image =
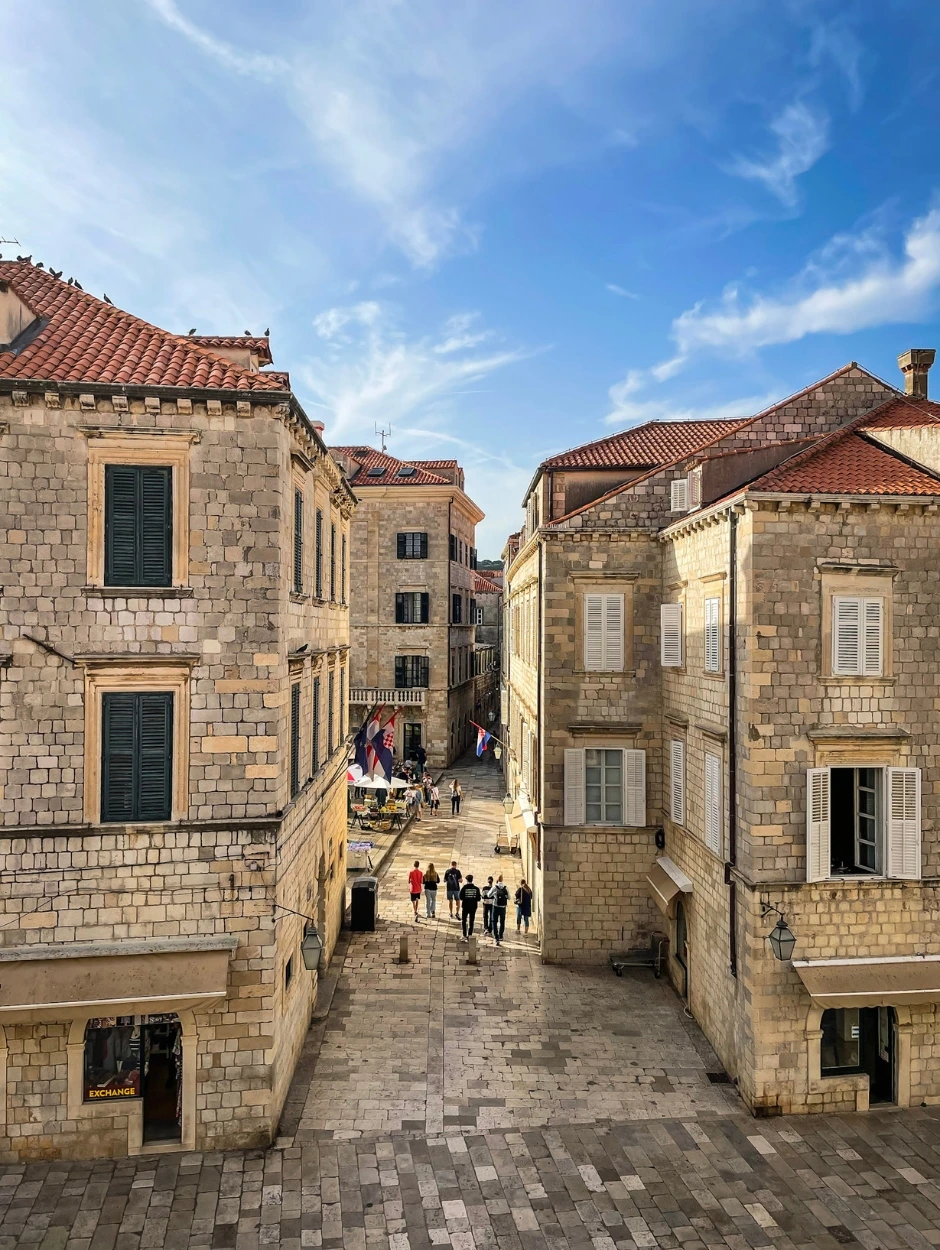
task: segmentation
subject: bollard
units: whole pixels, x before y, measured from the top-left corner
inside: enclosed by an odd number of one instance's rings
[[[403,934],[400,938],[400,944],[399,963],[404,964],[409,963],[408,936],[407,934]]]
[[[477,962],[477,938],[472,936],[468,939],[467,962],[475,965]]]

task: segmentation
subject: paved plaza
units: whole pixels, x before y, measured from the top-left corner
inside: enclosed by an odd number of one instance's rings
[[[482,939],[474,967],[441,892],[437,921],[412,921],[405,874],[415,858],[443,869],[454,858],[480,882],[502,870],[513,892],[520,876],[519,859],[492,854],[501,815],[502,784],[491,761],[471,761],[458,770],[466,793],[462,816],[427,818],[407,831],[382,880],[379,929],[345,938],[328,978],[335,984],[330,1012],[314,1023],[284,1115],[278,1147],[268,1151],[158,1156],[84,1163],[40,1163],[0,1169],[0,1250],[31,1246],[46,1250],[183,1250],[187,1247],[333,1247],[348,1250],[419,1250],[438,1245],[464,1250],[632,1250],[636,1247],[779,1247],[926,1247],[940,1244],[940,1118],[925,1110],[873,1112],[863,1116],[753,1120],[744,1110],[712,1051],[669,987],[643,972],[617,979],[606,971],[576,971],[540,965],[535,936],[517,935],[512,914],[504,947]],[[410,938],[410,963],[397,963],[400,934]]]

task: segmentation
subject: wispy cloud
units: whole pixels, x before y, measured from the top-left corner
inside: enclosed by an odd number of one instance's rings
[[[620,297],[632,300],[639,300],[640,296],[632,291],[626,289],[615,283],[606,283],[605,285],[607,290]]]
[[[698,405],[674,400],[654,400],[636,401],[629,399],[629,392],[625,392],[620,383],[610,389],[611,410],[604,420],[606,424],[622,428],[648,421],[677,421],[721,419],[754,415],[778,400],[782,395],[777,392],[768,392],[713,404]]]
[[[190,20],[181,12],[174,0],[145,0],[155,13],[167,24],[225,67],[238,73],[254,75],[269,78],[287,69],[287,63],[278,57],[245,52],[239,50],[229,43],[210,34]]]
[[[730,173],[743,178],[760,182],[788,208],[794,208],[798,201],[797,178],[811,168],[828,149],[828,116],[823,112],[811,109],[804,101],[798,100],[788,106],[771,124],[770,128],[776,139],[776,151],[763,157],[753,158],[739,156],[728,168]]]
[[[843,18],[826,23],[820,23],[813,27],[809,56],[810,64],[816,69],[828,61],[842,74],[845,83],[850,108],[854,111],[861,107],[864,93],[862,77],[862,66],[864,51],[862,44]]]

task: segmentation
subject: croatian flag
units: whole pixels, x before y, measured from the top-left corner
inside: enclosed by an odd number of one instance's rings
[[[479,727],[478,732],[478,737],[476,749],[476,756],[480,758],[487,748],[491,735],[483,729]]]
[[[385,725],[379,738],[375,740],[372,748],[376,756],[375,772],[380,773],[388,780],[392,778],[395,731],[396,711]]]
[[[378,707],[365,727],[365,748],[366,764],[364,771],[368,776],[373,774],[378,762],[378,753],[376,745],[376,740],[380,734],[381,717],[384,707]]]

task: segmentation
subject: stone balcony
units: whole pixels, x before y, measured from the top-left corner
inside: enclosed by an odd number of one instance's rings
[[[426,691],[422,689],[394,689],[366,688],[351,688],[349,694],[349,704],[354,705],[372,705],[377,704],[424,707]]]

